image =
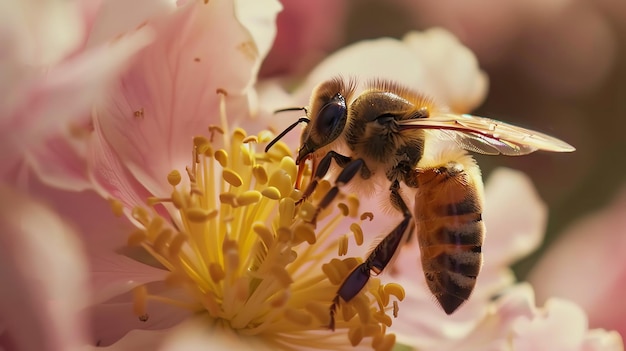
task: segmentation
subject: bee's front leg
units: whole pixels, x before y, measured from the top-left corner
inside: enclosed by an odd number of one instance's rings
[[[404,218],[373,250],[364,262],[355,268],[346,278],[338,290],[336,295],[330,308],[330,321],[329,328],[334,331],[335,325],[335,321],[334,317],[340,300],[340,298],[347,302],[354,298],[366,285],[373,271],[374,274],[380,274],[391,261],[400,247],[400,243],[404,241],[413,232],[415,225],[413,217],[406,204],[400,195],[399,190],[399,184],[395,180],[390,188],[390,198],[394,207],[403,212]]]
[[[313,193],[317,186],[320,180],[327,174],[331,164],[333,158],[339,166],[343,168],[352,161],[352,158],[338,153],[334,151],[330,151],[321,159],[318,165],[314,175],[307,187],[303,193],[302,198],[298,200],[296,204],[299,204],[304,201]]]

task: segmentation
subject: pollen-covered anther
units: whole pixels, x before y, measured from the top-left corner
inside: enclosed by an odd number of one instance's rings
[[[348,242],[348,236],[344,234],[339,238],[338,253],[339,256],[344,256],[347,254],[348,250],[349,243]]]
[[[406,294],[405,290],[404,289],[400,284],[394,283],[389,283],[384,285],[383,290],[386,295],[391,295],[395,297],[400,301],[401,301],[405,298]]]
[[[290,275],[283,267],[279,266],[275,266],[270,269],[270,272],[272,276],[279,284],[281,286],[286,288],[287,287],[293,283],[293,281]]]
[[[252,135],[245,137],[242,141],[242,143],[246,144],[249,143],[258,143],[258,137],[254,135]]]
[[[396,343],[396,338],[395,334],[379,334],[374,336],[372,342],[372,347],[377,351],[389,351],[393,349]]]
[[[222,167],[226,167],[228,164],[228,154],[225,150],[221,149],[215,151],[214,157],[219,163]]]
[[[133,297],[133,312],[136,316],[140,317],[141,316],[146,315],[146,306],[147,298],[148,294],[145,285],[140,285],[132,289]]]
[[[174,170],[170,172],[167,177],[168,183],[173,186],[175,186],[179,185],[182,179],[180,172],[176,170]]]
[[[134,231],[134,232],[130,234],[127,240],[127,245],[132,247],[133,246],[140,246],[147,238],[147,236],[144,230],[139,230],[139,229]]]
[[[224,279],[225,275],[224,270],[223,270],[221,265],[216,263],[211,263],[209,266],[209,274],[211,278],[214,283],[217,283]]]
[[[316,240],[316,236],[314,231],[311,226],[304,223],[299,223],[294,229],[294,237],[293,244],[298,245],[303,242],[307,242],[310,246],[311,245],[315,244]]]
[[[348,216],[350,211],[349,210],[349,206],[344,203],[338,203],[337,206],[340,210],[343,216],[346,217]]]
[[[371,212],[365,212],[361,214],[360,219],[362,221],[364,221],[365,219],[369,219],[367,220],[372,221],[374,217],[373,213]]]
[[[233,170],[229,168],[224,168],[222,174],[223,179],[232,186],[237,187],[241,186],[243,183],[242,177]]]
[[[364,241],[364,238],[362,229],[359,224],[355,223],[350,224],[350,229],[353,234],[355,241],[358,246],[362,245]]]
[[[116,199],[112,198],[111,197],[108,201],[110,206],[113,213],[116,217],[120,217],[124,215],[124,207],[122,202]]]
[[[236,197],[236,201],[239,206],[248,206],[257,203],[261,198],[262,197],[261,193],[255,190],[249,190]]]
[[[271,186],[270,187],[263,189],[261,193],[263,196],[272,200],[278,200],[281,198],[281,194],[279,190],[275,187]]]
[[[184,210],[185,215],[190,221],[198,223],[205,222],[210,220],[214,218],[218,215],[218,210],[214,209],[209,210],[197,207],[192,207]]]

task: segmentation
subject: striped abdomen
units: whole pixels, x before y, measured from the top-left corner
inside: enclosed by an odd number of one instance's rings
[[[470,295],[475,285],[482,263],[481,248],[485,230],[482,220],[482,182],[478,168],[473,162],[450,162],[439,167],[420,170],[418,176],[418,190],[415,203],[415,216],[422,264],[427,283],[431,291],[447,314],[453,313]]]

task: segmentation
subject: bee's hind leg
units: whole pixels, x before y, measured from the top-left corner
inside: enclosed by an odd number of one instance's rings
[[[403,220],[376,246],[363,263],[358,266],[347,276],[338,290],[336,295],[330,308],[330,321],[329,328],[334,331],[335,325],[335,314],[340,301],[340,298],[347,302],[354,298],[366,285],[373,271],[374,274],[380,274],[391,261],[401,244],[410,234],[414,229],[415,225],[413,218],[406,204],[399,193],[399,185],[396,180],[390,188],[391,193],[390,195],[393,206],[403,212],[404,216]]]

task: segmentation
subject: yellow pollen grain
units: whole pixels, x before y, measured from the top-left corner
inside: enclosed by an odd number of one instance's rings
[[[349,329],[348,334],[348,338],[352,346],[355,347],[360,344],[364,337],[363,328],[359,325],[360,326],[353,327]]]
[[[338,203],[337,206],[340,210],[343,216],[348,216],[349,214],[349,210],[348,206],[344,203]]]
[[[404,289],[400,284],[394,283],[387,283],[389,284],[385,284],[383,289],[385,294],[394,296],[395,297],[399,300],[401,301],[405,298],[406,294]]]
[[[169,245],[168,250],[171,258],[172,257],[177,257],[180,253],[182,249],[183,244],[187,243],[187,238],[185,234],[178,232],[170,242]]]
[[[281,194],[281,198],[287,197],[291,192],[293,188],[291,177],[289,175],[286,171],[282,169],[278,169],[271,174],[268,185],[277,188]]]
[[[358,246],[362,245],[364,241],[364,238],[362,229],[359,224],[355,223],[350,224],[350,229],[353,234],[355,241]]]
[[[290,179],[295,179],[296,176],[298,171],[298,167],[295,163],[294,159],[291,157],[283,157],[280,162],[279,167],[282,169],[289,175]],[[292,189],[294,184],[290,184],[290,189]]]
[[[304,311],[298,310],[291,308],[286,308],[284,312],[285,318],[294,323],[298,324],[302,326],[308,326],[312,324],[313,320],[312,316]]]
[[[205,222],[217,217],[218,213],[217,209],[207,210],[197,207],[193,207],[185,210],[185,216],[191,221],[197,223]]]
[[[252,171],[254,177],[257,183],[262,185],[266,184],[268,180],[268,176],[266,171],[264,167],[260,165],[254,165]]]
[[[224,192],[226,193],[220,193],[219,195],[219,199],[222,204],[226,204],[231,206],[233,207],[237,207],[236,196],[237,195],[229,192]]]
[[[120,217],[124,215],[123,209],[124,209],[123,203],[117,199],[111,198],[108,200],[110,205],[113,213],[116,217]]]
[[[394,318],[397,318],[398,316],[399,309],[399,305],[397,301],[393,301],[392,305],[393,307],[392,311]]]
[[[258,222],[253,224],[252,228],[254,232],[258,235],[263,243],[264,243],[266,247],[270,247],[273,243],[274,239],[272,232],[262,223]]]
[[[177,186],[181,182],[182,178],[180,172],[176,171],[178,170],[174,170],[170,172],[167,177],[168,183],[173,186]]]
[[[226,167],[228,164],[228,155],[226,151],[222,149],[220,149],[216,151],[214,155],[215,158],[219,163],[222,167]]]
[[[132,218],[133,218],[143,225],[147,227],[150,222],[150,218],[149,214],[145,208],[141,207],[134,207],[131,212]]]
[[[246,144],[249,143],[258,143],[259,138],[255,135],[245,137],[242,141],[242,143]]]
[[[240,195],[236,198],[236,200],[239,206],[247,206],[259,202],[262,196],[260,192],[253,190],[249,190]]]
[[[339,239],[338,251],[338,255],[340,256],[344,256],[347,254],[348,250],[349,242],[348,244],[348,239],[347,235],[342,235]]]
[[[262,190],[261,194],[266,197],[272,200],[278,200],[281,198],[281,194],[279,190],[275,187],[271,186],[267,188]]]
[[[388,351],[393,350],[393,349],[396,344],[396,338],[395,334],[387,334],[383,336],[384,335],[380,334],[373,338],[372,345],[376,351]]]
[[[367,220],[372,221],[374,217],[373,213],[371,212],[365,212],[361,214],[360,219],[360,220],[364,221],[362,220],[369,219]]]
[[[243,183],[243,181],[241,177],[233,170],[229,168],[223,168],[222,178],[231,185],[235,187],[240,187]]]
[[[141,316],[146,314],[146,306],[147,296],[148,296],[146,287],[144,285],[140,285],[132,289],[133,295],[133,313],[137,316]]]
[[[147,234],[150,239],[155,238],[162,230],[164,224],[164,220],[163,217],[157,216],[152,219],[146,229]]]
[[[282,142],[277,142],[269,151],[268,149],[267,156],[268,156],[270,160],[277,161],[282,160],[283,158],[287,156],[291,156],[292,152],[290,148],[284,143]]]
[[[388,327],[390,327],[392,323],[392,318],[384,313],[376,313],[375,315],[374,313],[374,318],[377,322],[385,325]]]
[[[155,251],[159,253],[164,253],[166,248],[169,243],[171,239],[173,234],[171,230],[167,229],[165,229],[159,233],[154,241],[153,246]]]
[[[140,246],[147,238],[145,231],[141,230],[137,230],[130,234],[130,235],[127,240],[128,247],[129,246]]]
[[[297,245],[305,241],[310,245],[315,244],[316,240],[316,235],[314,230],[312,226],[304,223],[299,223],[294,229],[294,244]]]
[[[351,194],[347,196],[348,208],[350,209],[349,214],[348,216],[353,217],[357,217],[360,204],[360,202],[357,196],[353,194]]]

